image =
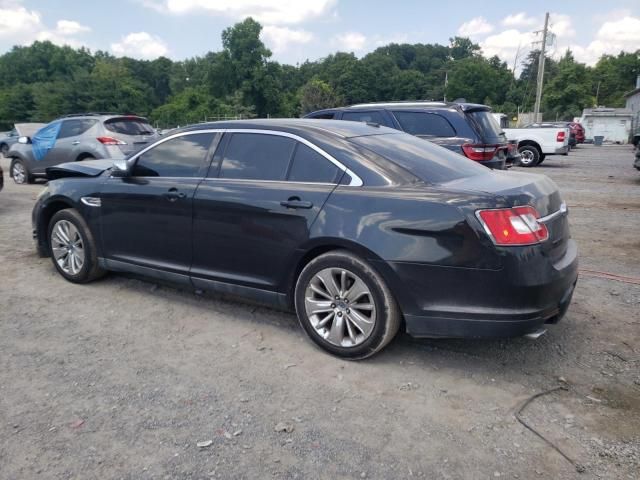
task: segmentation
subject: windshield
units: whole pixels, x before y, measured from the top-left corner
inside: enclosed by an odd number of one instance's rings
[[[105,127],[110,131],[121,134],[130,135],[150,135],[154,133],[154,131],[150,124],[145,120],[140,118],[114,118],[104,122]]]
[[[422,180],[429,183],[443,183],[458,179],[486,173],[486,168],[467,158],[423,139],[403,133],[355,137],[349,138],[353,143],[368,149],[407,170]]]

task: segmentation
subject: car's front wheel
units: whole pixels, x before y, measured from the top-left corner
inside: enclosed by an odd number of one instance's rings
[[[87,283],[103,275],[104,271],[98,266],[96,244],[88,225],[76,209],[65,209],[57,212],[52,218],[49,225],[48,236],[50,255],[55,267],[64,278],[75,283]]]
[[[331,252],[318,256],[306,265],[298,277],[295,290],[295,307],[301,325],[312,341],[328,352],[338,356],[350,359],[361,359],[366,358],[378,352],[391,341],[399,329],[401,316],[399,308],[384,280],[366,261],[349,252],[340,250]]]
[[[31,174],[28,169],[21,160],[15,159],[11,162],[10,170],[11,176],[16,184],[23,184],[32,183],[32,178]]]

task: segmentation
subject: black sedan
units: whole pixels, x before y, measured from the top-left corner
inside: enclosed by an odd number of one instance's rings
[[[110,271],[132,272],[196,288],[238,295],[296,311],[303,329],[314,342],[331,353],[348,358],[365,358],[385,347],[402,325],[409,334],[420,337],[490,337],[535,334],[564,316],[577,279],[577,252],[568,230],[567,210],[554,183],[545,176],[518,172],[493,171],[430,142],[373,123],[296,120],[256,120],[203,124],[174,132],[123,161],[100,160],[64,164],[46,170],[51,180],[33,209],[34,236],[41,255],[51,256],[55,267],[69,282],[86,283]]]

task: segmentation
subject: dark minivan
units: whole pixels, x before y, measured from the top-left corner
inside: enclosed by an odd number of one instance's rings
[[[355,121],[373,123],[403,131],[430,141],[476,161],[490,168],[505,169],[509,146],[506,137],[492,116],[491,108],[485,105],[468,103],[411,101],[405,102],[373,103],[321,110],[310,113],[303,118]]]

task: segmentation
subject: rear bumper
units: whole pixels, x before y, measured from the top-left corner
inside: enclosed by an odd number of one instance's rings
[[[506,160],[503,158],[497,158],[497,157],[493,159],[488,161],[478,162],[480,164],[492,169],[505,170],[506,168]]]
[[[446,337],[469,338],[512,337],[534,332],[546,323],[555,323],[563,317],[570,303],[577,280],[578,261],[576,243],[570,240],[564,255],[553,263],[540,247],[524,247],[516,254],[506,259],[502,270],[486,270],[438,267],[422,264],[390,263],[396,281],[392,288],[404,315],[407,332],[416,337]]]
[[[556,148],[554,152],[554,154],[564,154],[568,153],[569,147],[568,145],[564,145],[564,146]]]

